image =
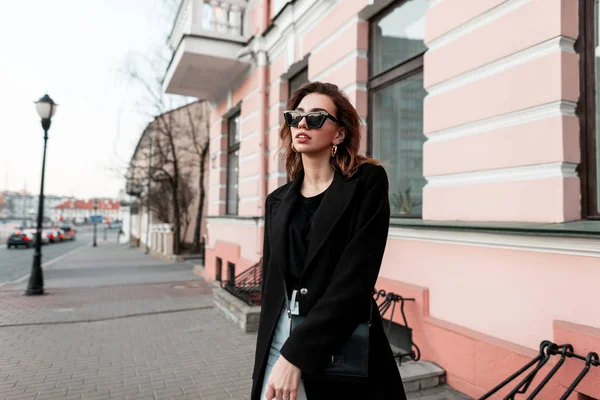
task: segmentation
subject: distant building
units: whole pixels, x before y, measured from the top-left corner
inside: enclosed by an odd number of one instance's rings
[[[37,216],[39,201],[39,196],[28,193],[9,191],[4,191],[0,193],[0,219],[36,220]],[[46,220],[56,220],[58,217],[55,212],[55,207],[71,198],[65,196],[49,195],[45,195],[44,200],[44,216]]]
[[[88,221],[90,216],[95,215],[100,215],[106,220],[121,220],[120,209],[120,201],[109,199],[99,199],[97,210],[94,212],[93,200],[84,200],[70,199],[57,205],[54,209],[58,219],[62,218],[63,221],[80,223],[84,223]]]

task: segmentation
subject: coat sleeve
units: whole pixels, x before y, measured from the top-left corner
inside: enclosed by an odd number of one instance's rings
[[[364,192],[356,194],[362,197],[348,244],[342,253],[333,273],[328,287],[301,324],[291,334],[280,351],[283,357],[309,375],[314,374],[324,364],[325,360],[341,348],[353,332],[364,317],[372,298],[372,292],[378,276],[387,240],[390,212],[388,193],[388,179],[384,168],[378,166],[369,170],[369,174],[365,177]]]
[[[265,214],[264,225],[263,232],[264,230],[263,241],[262,266],[261,296],[264,296],[264,292],[267,273],[267,269],[270,255],[270,245],[269,234],[270,236],[269,228],[270,224],[269,223],[270,216],[269,203],[269,194],[265,201]]]

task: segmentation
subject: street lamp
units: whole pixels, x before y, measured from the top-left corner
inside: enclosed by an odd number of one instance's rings
[[[33,262],[28,284],[25,295],[44,295],[44,286],[43,273],[41,265],[41,254],[42,228],[44,209],[44,186],[45,170],[46,152],[48,135],[48,131],[51,125],[51,119],[55,113],[58,105],[46,94],[35,103],[37,112],[41,119],[41,124],[44,131],[44,145],[42,166],[41,181],[38,209],[36,238],[35,243],[35,250],[33,258]]]
[[[126,193],[131,197],[135,197],[136,215],[138,214],[137,207],[137,200],[140,196],[143,190],[140,184],[139,185],[134,179],[133,174],[130,170],[127,175],[126,188]],[[132,209],[135,202],[130,199],[129,212],[129,239],[130,247],[132,242],[132,217],[133,213]]]
[[[97,236],[97,216],[98,200],[96,199],[95,198],[93,202],[94,216],[93,221],[94,219],[93,228],[93,247],[97,247],[96,234]]]

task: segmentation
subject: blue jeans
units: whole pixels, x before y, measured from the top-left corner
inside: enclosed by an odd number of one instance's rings
[[[268,379],[273,368],[280,355],[280,349],[288,338],[290,330],[290,320],[287,315],[287,309],[284,307],[280,315],[270,347],[269,355],[265,372],[262,388],[260,399],[263,400],[266,398],[266,392]],[[305,389],[301,378],[299,385],[297,395],[297,400],[307,400]]]

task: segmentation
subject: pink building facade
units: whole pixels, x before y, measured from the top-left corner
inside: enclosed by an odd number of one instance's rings
[[[383,161],[390,176],[391,228],[377,288],[417,299],[406,306],[407,316],[423,358],[437,362],[447,371],[448,384],[473,397],[479,397],[537,355],[541,340],[573,344],[579,354],[600,350],[600,309],[597,298],[600,273],[599,165],[600,159],[596,93],[597,0],[289,0],[219,1],[183,0],[169,40],[174,56],[164,77],[165,92],[193,96],[212,102],[207,249],[205,271],[206,279],[228,279],[261,260],[265,196],[288,180],[277,150],[282,113],[291,92],[307,81],[335,82],[347,94],[363,120],[362,152]],[[571,358],[539,396],[556,400],[584,365]],[[600,368],[593,368],[576,389],[580,399],[600,398]]]

